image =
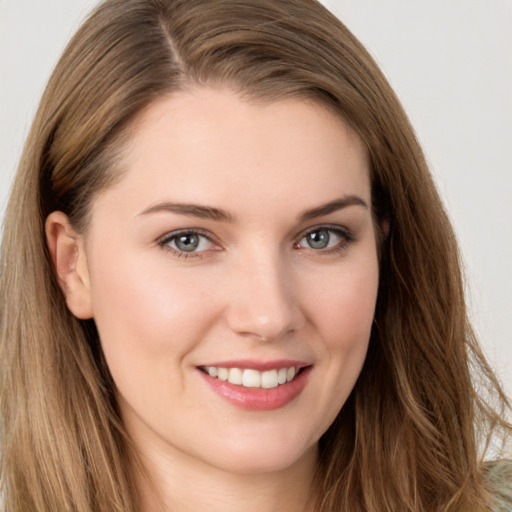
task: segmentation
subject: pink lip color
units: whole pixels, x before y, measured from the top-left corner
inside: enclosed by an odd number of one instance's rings
[[[249,388],[229,383],[210,376],[203,371],[199,370],[200,373],[212,390],[225,399],[237,406],[248,410],[263,411],[277,409],[283,407],[294,399],[301,393],[305,386],[312,366],[304,367],[304,363],[300,363],[295,367],[304,368],[292,381],[274,388],[269,389],[257,388]],[[231,360],[228,366],[223,367],[236,367],[257,369],[263,371],[270,368],[268,366],[262,370],[259,363],[254,366],[235,365]],[[274,361],[270,369],[295,366],[293,364],[289,366],[276,366]]]

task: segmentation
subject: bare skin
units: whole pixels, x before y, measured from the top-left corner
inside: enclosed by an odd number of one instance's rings
[[[143,463],[147,478],[134,466],[145,512],[186,511],[298,512],[305,509],[317,463],[317,442],[333,421],[354,386],[366,356],[378,287],[378,264],[367,158],[362,144],[341,120],[309,101],[284,100],[268,104],[250,104],[229,90],[199,89],[162,98],[150,106],[137,121],[123,157],[124,177],[93,200],[91,224],[83,236],[73,232],[64,214],[55,211],[46,222],[49,244],[70,309],[78,318],[94,318],[116,387],[122,417]],[[281,373],[289,380],[278,384]]]

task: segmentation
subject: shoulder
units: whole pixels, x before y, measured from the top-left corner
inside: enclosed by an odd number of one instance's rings
[[[492,497],[492,505],[491,510],[494,512],[508,512],[512,511],[512,460],[503,460],[501,461],[486,463],[486,476],[487,486]]]

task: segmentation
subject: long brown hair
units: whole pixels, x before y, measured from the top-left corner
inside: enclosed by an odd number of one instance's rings
[[[312,98],[343,118],[362,139],[370,159],[374,215],[389,225],[389,233],[381,245],[381,283],[367,360],[350,398],[320,442],[316,511],[487,511],[491,502],[482,459],[488,439],[504,440],[511,427],[502,419],[509,404],[480,350],[467,320],[460,261],[456,241],[412,128],[396,96],[371,57],[343,24],[315,0],[107,0],[94,11],[68,45],[47,86],[22,156],[6,215],[0,272],[0,419],[1,487],[6,511],[136,512],[137,494],[127,469],[133,450],[119,417],[111,380],[93,321],[78,321],[68,310],[54,274],[44,235],[44,220],[54,209],[66,212],[76,230],[86,230],[90,204],[97,192],[118,180],[122,170],[115,168],[134,117],[158,97],[195,85],[211,86],[226,85],[253,101],[271,101],[287,97]]]

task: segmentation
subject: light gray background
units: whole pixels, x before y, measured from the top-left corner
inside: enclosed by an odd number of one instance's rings
[[[326,4],[338,15],[369,49],[385,72],[405,106],[422,143],[458,234],[466,264],[468,283],[467,293],[473,321],[489,359],[512,396],[512,19],[512,0],[325,0]],[[3,215],[10,185],[26,134],[45,83],[65,44],[96,0],[0,0],[0,220]]]

